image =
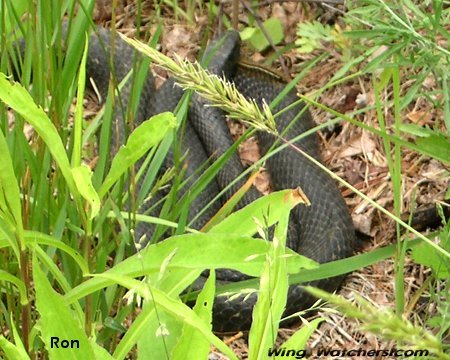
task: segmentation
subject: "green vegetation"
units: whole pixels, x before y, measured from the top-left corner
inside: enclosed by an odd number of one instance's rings
[[[241,288],[258,290],[260,295],[249,337],[250,358],[264,358],[274,341],[285,301],[288,283],[308,281],[357,270],[394,255],[395,261],[395,310],[384,312],[359,301],[361,312],[339,298],[321,295],[350,317],[358,318],[367,330],[385,338],[397,340],[399,347],[411,345],[410,336],[414,335],[414,346],[427,346],[436,358],[448,358],[449,305],[450,227],[447,222],[439,232],[424,236],[399,220],[402,207],[402,151],[413,151],[446,166],[450,165],[449,26],[450,9],[448,2],[400,0],[388,3],[381,0],[351,1],[344,19],[345,27],[335,29],[316,23],[299,25],[299,45],[302,51],[318,53],[290,85],[295,86],[317,62],[331,58],[330,45],[340,57],[341,67],[326,86],[304,100],[331,113],[331,124],[343,119],[381,138],[388,164],[393,190],[393,215],[369,198],[365,199],[397,221],[397,244],[346,259],[319,266],[284,247],[289,210],[300,201],[291,190],[273,193],[234,213],[229,204],[203,234],[189,228],[186,215],[192,197],[200,193],[229,156],[228,152],[206,171],[178,203],[171,195],[184,186],[180,164],[158,180],[159,168],[170,146],[178,141],[176,134],[186,116],[187,96],[174,113],[159,114],[135,129],[115,156],[110,159],[110,135],[114,103],[120,103],[119,84],[112,84],[104,106],[92,122],[85,122],[82,105],[85,85],[85,32],[92,23],[93,1],[4,1],[0,4],[0,155],[0,356],[10,359],[51,358],[121,359],[126,358],[206,358],[211,345],[231,358],[237,357],[212,331],[210,325],[212,300],[217,294],[238,292]],[[156,51],[136,43],[156,64],[167,67],[185,88],[201,92],[212,101],[229,106],[223,97],[238,96],[231,87],[201,72],[195,64],[170,61]],[[423,328],[400,318],[411,311],[404,295],[404,262],[411,247],[413,260],[433,270],[412,303],[425,293],[438,309]],[[364,78],[373,80],[374,102],[350,114],[341,114],[316,102],[322,92],[349,81]],[[257,278],[218,289],[212,272],[192,311],[178,297],[205,269],[232,268]],[[172,9],[179,22],[194,23],[194,11],[207,12],[210,20],[219,14],[216,6],[206,1],[197,8],[195,1],[182,2],[165,0],[155,6],[153,38],[144,33],[141,38],[155,46],[163,29],[159,15],[165,7]],[[175,236],[136,252],[132,230],[138,220],[159,225],[161,234],[169,227]],[[247,102],[233,101],[233,117],[243,118],[253,127],[273,132],[273,119],[269,107],[259,111]],[[416,100],[422,97],[432,103],[444,120],[426,127],[403,121]],[[153,196],[171,180],[173,185],[163,207],[164,220],[125,210],[133,209],[149,195]],[[303,327],[283,346],[302,349],[322,319],[316,319]],[[79,340],[81,348],[57,349],[51,347],[51,336]],[[146,187],[137,195],[134,185],[145,172],[134,173],[134,164],[144,155]],[[274,243],[251,238],[276,223]],[[377,123],[365,124],[357,116],[374,110]],[[142,84],[131,74],[133,100],[137,98]],[[133,101],[128,109],[121,109],[131,124],[137,101]],[[432,78],[436,84],[431,91],[424,91],[424,80]],[[139,75],[149,62],[137,63],[133,71]],[[63,14],[70,20],[66,37],[62,28]],[[269,153],[246,172],[244,176],[261,166]],[[18,45],[23,37],[25,46],[23,56],[19,56]],[[141,23],[142,7],[138,0],[137,23]],[[99,157],[95,167],[86,164],[95,157]],[[16,74],[17,83],[4,74]],[[394,325],[400,331],[383,331]],[[72,116],[73,98],[77,103]]]

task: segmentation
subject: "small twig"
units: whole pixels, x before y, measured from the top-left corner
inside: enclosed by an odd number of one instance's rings
[[[233,0],[232,13],[232,25],[234,30],[238,30],[239,20],[239,0]]]

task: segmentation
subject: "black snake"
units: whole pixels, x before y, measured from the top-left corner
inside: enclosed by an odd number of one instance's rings
[[[297,206],[292,210],[287,245],[303,255],[322,263],[348,257],[353,253],[355,235],[353,225],[346,205],[334,181],[324,172],[289,147],[268,159],[265,165],[269,172],[274,190],[301,187],[311,202],[311,207]],[[189,165],[186,171],[186,178],[190,179],[198,167],[207,162],[211,155],[219,156],[233,143],[222,112],[215,108],[203,106],[204,102],[199,96],[193,95],[180,153],[187,154],[185,160]],[[269,105],[287,85],[268,73],[238,65],[240,42],[238,32],[227,32],[221,39],[221,46],[213,56],[208,68],[211,72],[226,76],[244,96],[255,99],[260,106],[264,98]],[[243,295],[230,301],[225,297],[219,297],[215,300],[213,327],[216,331],[229,331],[249,328],[252,319],[251,312],[257,297],[255,292],[243,302]],[[153,78],[150,74],[145,81],[135,122],[138,123],[157,113],[174,110],[183,94],[182,90],[170,79],[156,92]],[[108,30],[98,27],[95,35],[91,36],[87,67],[87,74],[93,78],[102,95],[106,97],[110,72],[109,63],[111,34]],[[234,155],[204,192],[194,199],[190,207],[190,220],[213,199],[219,191],[232,181],[244,170],[238,155]],[[302,104],[292,107],[276,118],[277,129],[287,139],[291,139],[313,127],[314,123],[308,111]],[[133,51],[122,39],[116,37],[114,47],[114,70],[116,81],[120,81],[133,66]],[[290,314],[310,306],[314,299],[299,286],[290,286],[285,314]],[[321,159],[316,137],[314,133],[294,143],[316,159]],[[314,281],[313,285],[332,292],[341,284],[342,277]],[[274,136],[260,131],[257,138],[263,154],[273,145]],[[195,228],[201,228],[222,204],[215,204],[191,225]],[[273,111],[275,113],[298,100],[295,91],[290,91]],[[231,271],[217,271],[217,278],[225,281],[242,279],[240,275]],[[144,224],[136,228],[136,240],[145,233],[151,235],[153,231]],[[251,189],[240,206],[260,196],[256,190]],[[125,86],[121,96],[124,107],[128,105],[129,86]],[[226,196],[230,195],[242,185],[242,181],[237,183],[228,190]],[[117,111],[115,121],[123,123],[122,111]],[[173,165],[170,152],[165,167]],[[123,141],[123,134],[113,134],[119,141]],[[211,54],[215,46],[211,45],[205,53]],[[303,110],[297,121],[291,121]],[[189,186],[195,180],[187,180]]]

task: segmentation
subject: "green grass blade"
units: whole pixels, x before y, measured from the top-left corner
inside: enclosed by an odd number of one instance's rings
[[[86,34],[86,40],[79,73],[78,80],[78,87],[77,100],[74,119],[73,129],[74,133],[73,140],[72,163],[72,167],[77,167],[81,165],[82,148],[82,144],[83,112],[83,103],[85,86],[86,78],[86,65],[88,50],[89,43],[89,39]]]
[[[57,248],[61,250],[70,256],[78,265],[84,274],[89,274],[88,266],[85,259],[75,250],[63,242],[54,238],[50,236],[39,232],[33,231],[26,231],[25,236],[26,242],[31,244],[36,243],[40,245],[44,245],[51,246]]]

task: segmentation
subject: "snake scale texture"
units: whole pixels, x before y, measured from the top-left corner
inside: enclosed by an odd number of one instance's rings
[[[301,187],[311,202],[311,206],[297,206],[292,210],[288,234],[288,246],[303,255],[322,263],[344,258],[353,255],[355,234],[352,222],[346,205],[334,181],[323,171],[292,149],[287,148],[268,159],[265,165],[271,176],[273,190]],[[208,47],[206,54],[211,59],[208,68],[212,73],[226,76],[244,96],[255,99],[260,106],[264,100],[270,104],[287,85],[266,72],[238,65],[240,46],[239,34],[235,32],[227,32]],[[191,102],[181,153],[187,153],[185,161],[189,164],[185,175],[187,179],[212,156],[220,156],[233,142],[225,121],[225,115],[219,109],[204,106],[204,101],[194,93]],[[257,297],[255,292],[244,300],[244,294],[230,301],[225,297],[217,297],[214,304],[213,327],[215,331],[222,332],[249,329],[252,318],[251,313]],[[135,124],[163,111],[173,111],[184,93],[170,78],[156,91],[153,77],[148,75],[143,88]],[[87,74],[93,78],[101,94],[105,97],[108,89],[111,34],[109,30],[98,27],[95,35],[91,35],[87,67]],[[216,179],[191,203],[189,219],[193,219],[220,191],[243,171],[243,166],[236,154],[219,173]],[[288,141],[313,127],[314,123],[307,109],[300,104],[292,107],[276,118],[277,129]],[[114,47],[114,71],[118,82],[132,69],[134,50],[116,35]],[[312,305],[314,299],[297,284],[289,287],[285,316]],[[300,139],[294,143],[316,159],[321,159],[316,133]],[[336,291],[342,280],[342,276],[316,281],[311,284],[329,291]],[[223,204],[215,204],[194,222],[192,227],[201,228]],[[272,135],[260,131],[257,138],[263,155],[275,141]],[[222,282],[241,280],[246,277],[233,271],[217,271],[217,278]],[[298,100],[295,91],[290,91],[273,112],[275,113]],[[123,140],[123,126],[116,126],[111,138],[115,146]],[[238,206],[242,206],[260,196],[253,187]],[[152,230],[144,223],[136,228],[136,240],[144,234],[151,235]],[[121,93],[122,104],[125,108],[128,104],[129,87],[125,86]],[[229,196],[242,185],[242,180],[230,188],[225,196]],[[124,122],[120,111],[116,111],[115,121],[119,124]],[[172,153],[168,154],[165,168],[173,164]],[[298,120],[291,124],[296,116]]]

